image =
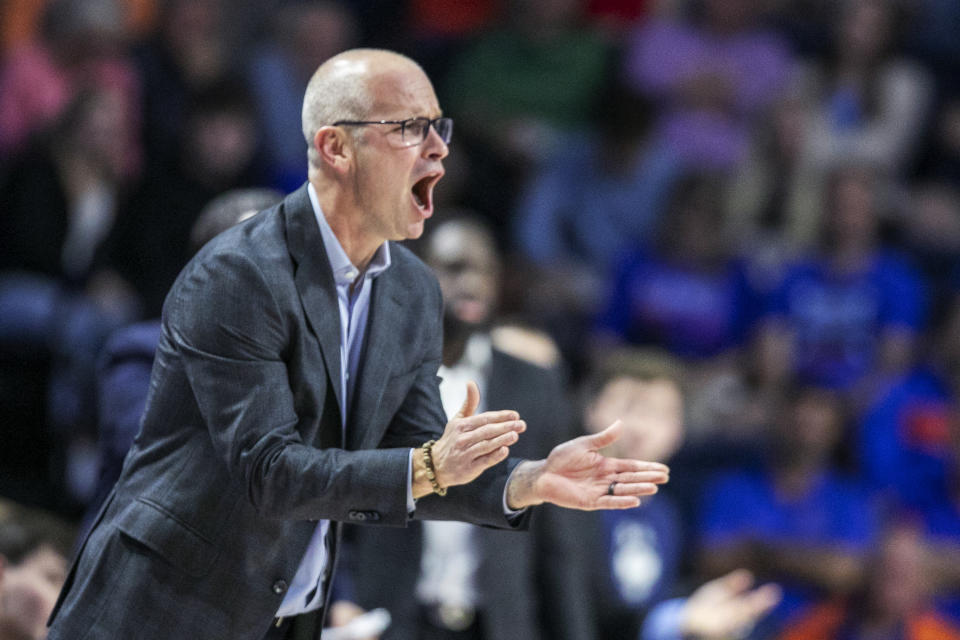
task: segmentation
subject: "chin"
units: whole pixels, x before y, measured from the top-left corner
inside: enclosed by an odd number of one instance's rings
[[[424,221],[423,220],[410,224],[404,231],[402,235],[402,239],[409,240],[414,240],[420,238],[423,234],[425,227]]]

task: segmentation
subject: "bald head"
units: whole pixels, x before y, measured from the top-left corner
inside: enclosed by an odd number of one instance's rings
[[[308,156],[311,164],[317,165],[317,156],[313,144],[315,133],[322,127],[340,120],[365,120],[376,107],[376,86],[398,72],[408,72],[413,69],[426,76],[419,65],[408,57],[388,50],[372,49],[353,49],[341,53],[327,60],[314,73],[306,89],[302,111],[302,128],[308,147]]]

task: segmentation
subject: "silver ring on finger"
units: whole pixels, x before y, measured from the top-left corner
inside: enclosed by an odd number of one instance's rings
[[[607,496],[611,496],[615,495],[615,487],[618,483],[616,481],[612,481],[609,485],[607,489]]]

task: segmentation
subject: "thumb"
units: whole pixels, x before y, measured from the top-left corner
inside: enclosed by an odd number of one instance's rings
[[[454,417],[457,418],[463,418],[471,416],[475,413],[480,401],[480,393],[477,384],[473,381],[469,381],[466,386],[466,397],[461,407]]]
[[[591,449],[601,449],[607,447],[618,439],[622,432],[622,421],[617,418],[612,424],[602,431],[585,437]]]

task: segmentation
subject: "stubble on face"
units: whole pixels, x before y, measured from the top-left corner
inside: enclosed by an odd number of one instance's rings
[[[397,144],[395,139],[386,134],[387,125],[375,126],[355,138],[356,155],[353,194],[368,233],[383,240],[400,240],[417,238],[424,232],[424,219],[431,216],[432,210],[425,214],[414,203],[412,193],[414,178],[430,168],[424,156],[423,144],[406,147]],[[369,120],[399,120],[422,116],[435,117],[440,110],[430,81],[418,67],[407,63],[379,74],[370,80],[369,90],[374,97],[374,105]],[[442,163],[434,159],[435,170],[442,171]]]

